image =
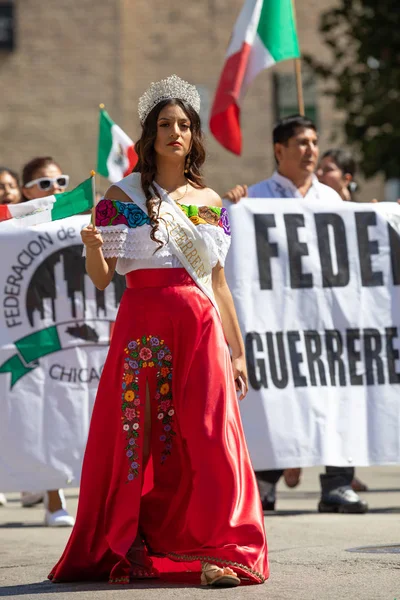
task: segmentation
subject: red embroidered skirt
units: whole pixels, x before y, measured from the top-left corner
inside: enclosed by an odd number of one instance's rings
[[[184,269],[135,270],[127,275],[128,287],[121,302],[107,359],[103,371],[93,412],[83,466],[77,519],[64,553],[48,577],[55,582],[108,579],[112,582],[128,582],[130,567],[126,555],[140,528],[156,567],[161,573],[201,572],[201,560],[233,568],[242,577],[253,583],[262,583],[268,576],[267,548],[260,500],[242,429],[229,352],[218,315],[210,301],[196,285]],[[151,457],[144,474],[142,467],[142,439],[147,385],[151,402]]]

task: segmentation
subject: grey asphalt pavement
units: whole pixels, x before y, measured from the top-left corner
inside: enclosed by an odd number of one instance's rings
[[[271,577],[264,585],[239,587],[235,589],[217,590],[170,583],[148,582],[126,586],[111,586],[107,584],[52,584],[46,578],[48,572],[59,557],[69,536],[68,529],[49,529],[43,526],[43,505],[28,509],[21,507],[18,494],[8,494],[8,505],[0,508],[0,597],[12,597],[24,600],[118,600],[203,599],[210,598],[250,600],[262,598],[271,600],[400,600],[400,466],[356,469],[358,476],[369,485],[370,491],[362,494],[371,507],[367,515],[318,514],[316,509],[319,495],[318,468],[304,469],[301,485],[294,489],[288,489],[282,481],[279,485],[277,511],[265,515],[271,571]],[[67,494],[68,507],[73,514],[76,510],[78,490],[69,490]]]

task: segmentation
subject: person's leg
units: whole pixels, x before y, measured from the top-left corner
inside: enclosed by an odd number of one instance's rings
[[[356,492],[364,492],[368,491],[368,486],[357,477],[356,478],[355,473],[352,481],[351,484],[352,489]]]
[[[26,508],[30,508],[42,502],[43,502],[44,498],[45,492],[36,492],[22,491],[21,494],[21,503],[22,507]]]
[[[276,485],[283,473],[283,470],[259,470],[255,472],[261,500],[263,510],[275,510],[276,492]]]
[[[368,511],[368,505],[352,490],[351,483],[354,477],[355,468],[351,467],[339,467],[327,466],[325,474],[320,474],[321,490],[321,498],[318,507],[319,512],[357,513],[362,514]]]
[[[63,490],[47,490],[49,491],[36,493],[28,492],[21,492],[21,505],[25,508],[32,507],[43,501],[45,505],[45,521],[46,525],[54,527],[65,526],[74,526],[74,519],[68,512],[66,508],[65,496],[64,495]]]
[[[302,469],[300,468],[288,468],[286,469],[285,469],[283,474],[285,483],[289,488],[293,488],[297,486],[300,482],[301,475]]]
[[[64,493],[62,489],[58,490],[52,490],[46,491],[44,495],[45,517],[45,525],[52,527],[72,527],[76,520],[69,514],[66,508],[66,503]]]
[[[45,493],[47,493],[47,508],[49,512],[54,513],[59,510],[64,508],[62,499],[60,495],[60,490],[49,490]]]
[[[333,478],[340,477],[344,485],[349,485],[354,477],[355,469],[354,467],[343,467],[325,466],[325,480],[332,480]]]

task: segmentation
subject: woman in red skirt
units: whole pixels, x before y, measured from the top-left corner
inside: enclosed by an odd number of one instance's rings
[[[49,576],[54,582],[107,579],[113,583],[127,583],[136,579],[159,577],[172,572],[199,572],[202,585],[237,586],[242,579],[251,583],[263,583],[268,576],[267,549],[260,500],[243,433],[237,399],[237,390],[243,398],[248,390],[244,347],[231,295],[225,281],[223,264],[231,240],[227,214],[217,193],[204,186],[200,171],[205,158],[199,116],[200,100],[195,87],[174,76],[152,85],[138,102],[143,132],[135,147],[139,157],[135,172],[111,187],[96,208],[96,222],[81,231],[86,250],[87,272],[98,289],[106,288],[116,271],[126,276],[127,288],[120,306],[107,359],[104,367],[93,412],[82,473],[77,521],[62,557]]]

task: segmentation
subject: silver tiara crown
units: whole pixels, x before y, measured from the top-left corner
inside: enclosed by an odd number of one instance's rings
[[[184,101],[191,105],[198,114],[200,110],[200,97],[196,87],[181,79],[177,75],[173,75],[158,82],[152,82],[149,88],[140,98],[138,104],[138,111],[140,120],[142,125],[151,111],[157,104],[164,100],[176,98]]]

